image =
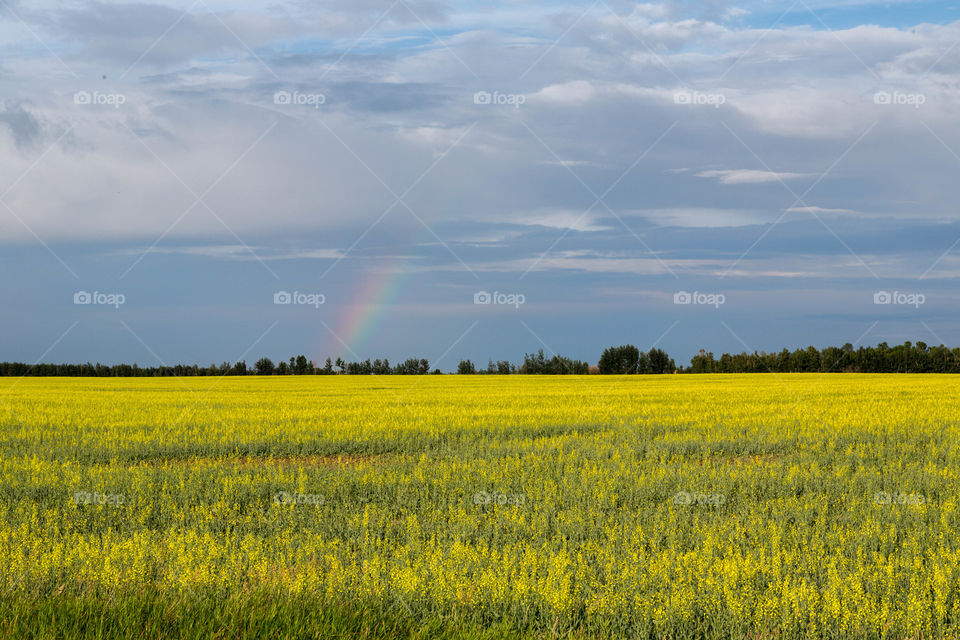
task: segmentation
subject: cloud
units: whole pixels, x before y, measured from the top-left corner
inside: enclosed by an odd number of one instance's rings
[[[179,255],[219,259],[242,260],[258,260],[268,261],[314,259],[332,260],[342,258],[347,255],[343,249],[285,249],[267,246],[227,245],[199,245],[185,246],[160,246],[124,249],[110,252],[110,255],[129,256],[140,256],[146,254],[171,255]]]
[[[71,128],[71,138],[49,152],[8,198],[33,231],[48,241],[154,240],[166,231],[171,242],[207,243],[243,241],[261,247],[266,233],[342,232],[351,243],[371,225],[407,222],[434,230],[448,224],[442,239],[471,238],[471,224],[492,222],[524,228],[523,234],[569,229],[581,236],[621,228],[602,206],[578,222],[599,194],[618,215],[642,218],[653,225],[685,228],[742,228],[775,220],[786,204],[781,190],[727,188],[798,181],[832,170],[816,194],[831,204],[813,213],[870,212],[871,217],[951,217],[952,184],[941,175],[952,158],[924,123],[949,147],[960,150],[960,134],[951,111],[960,74],[959,23],[898,28],[863,25],[831,33],[815,23],[761,29],[742,21],[721,22],[729,2],[612,4],[618,15],[599,5],[580,20],[573,4],[546,9],[501,2],[484,11],[432,3],[410,5],[430,29],[399,6],[373,25],[390,4],[372,0],[324,4],[251,2],[236,6],[210,0],[217,14],[166,3],[43,4],[21,16],[82,80],[73,80],[60,62],[25,36],[8,45],[4,81],[17,98],[0,112],[0,171],[18,176],[38,158],[24,154],[47,131]],[[893,85],[927,95],[922,109],[873,104],[872,95]],[[324,93],[323,108],[283,108],[271,99],[277,89]],[[75,106],[71,95],[79,91],[121,92],[127,100],[121,109]],[[523,94],[529,99],[518,108],[474,104],[473,94],[481,90]],[[723,106],[674,103],[679,87],[726,96]],[[758,166],[754,151],[768,166],[795,168],[791,172],[702,168]],[[2,238],[9,242],[32,241],[32,234],[14,225]],[[755,16],[770,9],[759,2],[737,6]],[[484,229],[480,237],[502,238],[502,229]],[[141,63],[121,79],[122,72],[149,48]],[[863,141],[856,140],[872,123],[879,123]],[[213,186],[198,205],[194,196]]]
[[[542,164],[554,166],[571,167],[587,166],[596,164],[591,161],[585,160],[561,160],[559,161],[544,161]]]
[[[22,149],[29,146],[39,138],[41,131],[40,124],[32,114],[25,110],[23,106],[18,104],[12,105],[2,104],[0,108],[0,124],[4,124],[10,133],[17,148]]]
[[[792,207],[786,210],[789,212],[804,212],[818,214],[816,213],[839,214],[857,214],[860,213],[849,209],[837,208],[826,208],[818,206],[805,206],[801,207]]]
[[[613,228],[599,222],[600,217],[597,213],[585,211],[550,211],[539,213],[522,213],[507,217],[494,218],[499,221],[517,225],[548,227],[546,228],[569,230],[581,232],[603,231]]]
[[[724,12],[723,17],[726,19],[731,19],[746,16],[751,14],[751,11],[743,8],[737,7],[730,7]]]
[[[759,170],[708,170],[693,174],[697,177],[704,178],[717,178],[721,184],[759,184],[813,177],[814,174],[785,172],[774,172]]]
[[[638,210],[633,213],[662,226],[672,226],[686,228],[702,228],[739,227],[760,224],[774,221],[778,216],[777,212],[742,209],[729,209],[701,207],[677,208]]]

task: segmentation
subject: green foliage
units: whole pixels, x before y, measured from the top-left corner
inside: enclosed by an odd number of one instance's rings
[[[549,358],[545,356],[544,352],[541,348],[536,354],[525,354],[524,361],[518,373],[529,374],[537,374],[558,375],[569,374],[584,375],[589,373],[589,363],[575,360],[556,354]]]
[[[950,349],[944,346],[932,347],[921,341],[914,344],[908,341],[901,345],[890,348],[885,341],[874,347],[862,346],[855,350],[849,342],[842,347],[829,347],[819,350],[812,346],[792,352],[786,349],[776,353],[759,352],[734,354],[723,353],[718,361],[711,352],[702,351],[691,359],[691,365],[685,370],[690,373],[748,373],[771,372],[777,373],[802,372],[919,373],[960,373],[960,348]]]
[[[638,373],[638,369],[640,358],[640,351],[635,345],[623,345],[618,347],[612,347],[605,349],[599,360],[598,365],[599,373],[607,375],[612,374],[631,374]]]

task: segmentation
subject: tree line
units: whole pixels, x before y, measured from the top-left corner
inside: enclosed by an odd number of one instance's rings
[[[486,369],[477,369],[471,360],[463,360],[458,364],[457,374],[545,374],[549,375],[576,374],[584,375],[590,373],[590,366],[587,362],[573,359],[556,354],[548,358],[541,348],[536,354],[525,354],[523,362],[518,365],[505,360],[494,362],[489,360]]]
[[[348,362],[339,357],[334,361],[328,357],[322,367],[302,354],[274,364],[270,358],[261,358],[250,367],[242,360],[235,363],[225,362],[204,367],[197,365],[185,365],[142,367],[137,364],[104,365],[99,363],[73,364],[28,364],[16,362],[0,362],[0,376],[124,377],[210,376],[243,375],[422,375],[430,373],[428,359],[411,358],[392,366],[388,359],[367,360],[360,362]],[[432,373],[440,373],[439,369]]]
[[[849,342],[840,347],[829,347],[819,350],[812,346],[792,351],[786,349],[770,353],[760,352],[732,354],[723,353],[718,360],[711,352],[702,351],[691,359],[691,364],[686,373],[819,372],[904,373],[960,373],[960,348],[951,349],[943,345],[931,347],[921,340],[915,343],[907,341],[900,345],[890,346],[884,341],[875,347],[863,346],[855,349]]]
[[[907,343],[891,347],[884,341],[875,347],[863,346],[855,349],[850,343],[837,347],[796,349],[792,351],[785,348],[779,352],[724,353],[717,359],[712,352],[700,350],[687,367],[678,367],[666,352],[658,348],[643,352],[633,345],[614,346],[604,350],[596,366],[557,354],[547,357],[542,349],[534,353],[527,353],[519,364],[505,360],[489,361],[486,367],[478,367],[470,360],[462,360],[457,366],[457,374],[543,374],[554,375],[619,374],[815,372],[910,373],[960,373],[960,348],[951,349],[943,345],[931,347],[921,341]],[[428,359],[410,358],[393,365],[387,358],[352,362],[328,357],[322,367],[302,354],[276,363],[269,358],[260,358],[251,367],[243,360],[233,363],[225,362],[204,367],[193,365],[142,367],[137,364],[29,364],[18,362],[0,362],[0,376],[135,377],[254,375],[409,375],[441,374],[439,368],[431,371]]]

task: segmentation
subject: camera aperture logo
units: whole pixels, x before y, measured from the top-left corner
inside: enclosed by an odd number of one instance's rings
[[[918,109],[926,102],[926,95],[921,93],[906,93],[898,91],[888,92],[890,91],[880,91],[874,94],[873,99],[874,104],[878,105],[905,106],[911,106]]]
[[[521,305],[525,304],[525,295],[518,293],[505,293],[494,291],[492,294],[487,291],[479,291],[474,294],[474,304],[479,305],[508,305],[513,306],[518,309]]]
[[[711,506],[720,506],[726,503],[726,496],[723,494],[690,493],[685,491],[681,491],[674,495],[672,500],[673,504],[680,506],[702,505]]]
[[[122,494],[105,494],[97,492],[78,491],[73,494],[72,498],[75,505],[105,505],[117,507],[125,505],[125,496]]]
[[[125,303],[125,295],[121,293],[106,293],[95,291],[92,293],[85,291],[78,291],[73,294],[73,301],[75,305],[98,305],[113,306],[117,309]]]
[[[718,109],[721,105],[725,104],[727,100],[725,95],[721,93],[705,93],[697,91],[679,91],[674,94],[674,104],[680,105],[711,106]]]
[[[296,291],[292,293],[285,291],[278,291],[273,294],[274,305],[293,305],[312,306],[317,309],[326,302],[324,294],[316,293],[307,293]]]
[[[873,300],[875,305],[900,305],[913,306],[917,308],[925,303],[926,299],[924,294],[920,293],[911,293],[895,291],[891,292],[887,291],[878,291],[873,294]]]
[[[479,91],[473,95],[474,104],[481,105],[508,106],[512,106],[517,109],[526,102],[526,96],[523,94],[512,94],[502,93],[498,91],[491,92],[485,91]]]
[[[525,506],[526,496],[523,494],[506,494],[495,491],[490,492],[480,491],[473,495],[473,503],[476,505],[493,505],[504,506],[508,505],[517,506]]]
[[[118,109],[126,102],[126,98],[124,94],[112,93],[101,93],[97,91],[90,92],[86,91],[79,91],[74,94],[73,98],[74,104],[79,105],[106,106],[111,106]]]
[[[886,492],[879,492],[873,495],[873,504],[880,505],[894,505],[921,506],[926,503],[926,497],[922,494],[906,494],[897,492],[893,494]]]
[[[712,293],[679,291],[673,294],[674,305],[702,305],[713,306],[718,309],[721,305],[725,304],[726,298],[724,294],[720,293]]]
[[[273,97],[274,104],[282,106],[311,106],[315,109],[319,109],[321,105],[326,104],[326,95],[319,93],[302,93],[298,91],[291,91],[282,90],[276,92]]]

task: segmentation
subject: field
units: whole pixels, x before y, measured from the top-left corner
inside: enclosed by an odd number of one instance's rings
[[[7,637],[482,637],[805,638],[956,637],[960,630],[960,477],[960,383],[950,375],[749,375],[597,376],[331,376],[158,379],[0,379],[0,635]]]

